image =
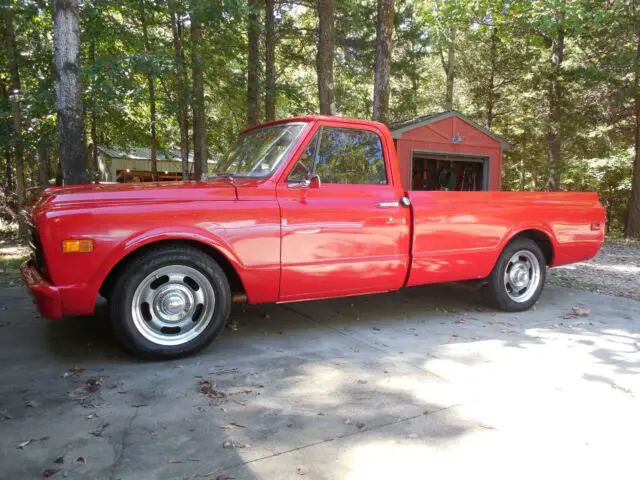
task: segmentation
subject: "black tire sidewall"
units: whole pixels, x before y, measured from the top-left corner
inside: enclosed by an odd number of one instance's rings
[[[529,309],[538,301],[543,291],[546,278],[546,259],[540,247],[532,240],[524,238],[514,240],[505,247],[498,260],[488,280],[487,286],[483,290],[483,295],[486,301],[492,306],[500,310],[515,312]],[[539,263],[540,269],[540,280],[536,290],[530,299],[525,302],[517,302],[510,298],[506,290],[503,279],[505,270],[510,259],[516,252],[524,250],[529,251],[535,255]]]
[[[229,283],[222,269],[209,255],[193,247],[179,246],[174,247],[169,246],[151,250],[138,257],[127,266],[115,283],[110,303],[111,319],[115,335],[128,350],[143,358],[156,359],[168,359],[182,357],[196,352],[211,343],[223,328],[229,316],[231,307],[231,295]],[[210,282],[214,292],[216,302],[211,321],[200,335],[184,344],[175,346],[161,345],[152,342],[143,336],[134,325],[131,309],[132,300],[137,286],[152,272],[169,265],[182,265],[191,267],[202,273]]]

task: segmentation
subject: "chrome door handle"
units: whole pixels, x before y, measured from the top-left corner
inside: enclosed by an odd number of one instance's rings
[[[395,208],[400,206],[398,205],[400,205],[398,201],[394,201],[390,202],[380,202],[375,205],[379,208]]]

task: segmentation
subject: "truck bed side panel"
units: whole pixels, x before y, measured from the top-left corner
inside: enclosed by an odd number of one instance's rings
[[[526,230],[535,230],[545,233],[553,247],[552,266],[581,261],[593,257],[601,246],[604,236],[604,211],[598,201],[597,194],[588,193],[478,192],[447,192],[443,191],[423,192],[409,192],[414,218],[412,265],[407,285],[414,285],[485,278],[489,275],[505,245],[516,235]]]

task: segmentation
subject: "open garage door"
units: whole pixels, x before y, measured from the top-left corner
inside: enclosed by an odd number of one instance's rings
[[[489,162],[487,158],[444,154],[432,154],[428,152],[415,152],[412,157],[412,169],[411,190],[466,191],[485,191],[489,189]]]

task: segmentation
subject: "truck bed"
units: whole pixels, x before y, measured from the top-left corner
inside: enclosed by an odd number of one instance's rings
[[[596,193],[483,192],[413,191],[408,193],[412,204],[413,220],[412,243],[412,263],[407,285],[478,279],[487,277],[493,268],[502,249],[515,235],[532,230],[545,233],[552,252],[547,260],[550,267],[587,260],[596,254],[604,238],[605,214]]]

